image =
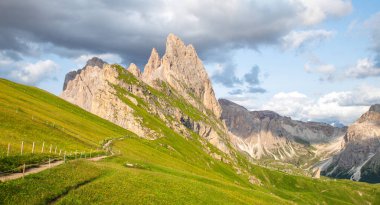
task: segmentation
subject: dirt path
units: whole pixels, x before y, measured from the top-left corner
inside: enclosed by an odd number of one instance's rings
[[[58,161],[56,161],[49,164],[44,164],[39,166],[39,167],[27,169],[24,174],[22,173],[16,173],[8,175],[2,176],[0,176],[0,181],[3,182],[12,180],[24,177],[24,176],[36,173],[38,173],[47,169],[52,168],[59,165],[63,164],[65,162],[62,160]],[[111,140],[109,140],[103,145],[103,149],[107,150],[111,152],[111,156],[115,155],[114,154],[111,149],[110,146],[113,140],[112,138]],[[110,156],[97,156],[99,157],[88,158],[87,160],[95,162],[106,158]]]
[[[0,181],[3,182],[16,179],[21,178],[24,176],[40,172],[53,167],[60,165],[64,163],[63,160],[61,161],[57,161],[49,164],[45,164],[41,165],[40,166],[35,168],[31,168],[25,171],[25,174],[21,173],[16,173],[0,177]]]

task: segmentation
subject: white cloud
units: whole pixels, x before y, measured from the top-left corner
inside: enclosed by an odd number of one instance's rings
[[[352,11],[352,5],[350,0],[296,0],[296,2],[300,2],[304,7],[305,9],[303,13],[301,14],[305,24],[310,25],[318,23],[324,20],[329,16],[333,16],[338,17],[346,15]]]
[[[305,31],[293,31],[288,34],[282,38],[282,47],[285,49],[296,49],[304,46],[305,44],[324,40],[329,38],[333,36],[334,32],[333,31],[321,30],[307,30]]]
[[[305,64],[304,68],[306,72],[313,73],[327,74],[331,74],[335,72],[336,69],[334,65],[328,64],[324,64],[320,65],[312,66],[309,64]]]
[[[345,124],[349,124],[357,120],[364,112],[368,111],[370,105],[375,104],[380,102],[380,88],[364,85],[349,91],[335,92],[331,92],[317,98],[313,98],[302,93],[298,92],[281,92],[276,94],[269,100],[261,106],[257,104],[256,99],[240,98],[233,98],[231,100],[248,108],[248,109],[261,110],[271,110],[285,116],[289,116],[294,119],[308,121],[308,120],[315,121],[320,121],[331,122],[337,120]]]
[[[15,80],[22,83],[33,85],[38,84],[40,81],[48,79],[52,79],[53,74],[58,70],[58,65],[54,62],[50,60],[45,60],[43,61],[39,61],[34,64],[30,63],[23,65],[19,65],[20,67],[11,71],[10,73],[10,77]]]
[[[106,4],[100,0],[93,0],[90,4],[75,0],[69,2],[36,0],[21,2],[9,0],[1,0],[0,5],[0,41],[4,43],[3,49],[14,50],[28,56],[27,51],[31,49],[27,42],[33,41],[39,44],[49,42],[51,52],[71,57],[79,51],[84,51],[92,53],[106,52],[117,53],[126,61],[145,63],[147,54],[153,46],[160,50],[164,50],[162,42],[169,32],[177,34],[187,42],[194,44],[203,58],[219,57],[227,52],[220,52],[221,48],[227,51],[236,48],[251,48],[255,49],[264,44],[277,44],[283,36],[296,29],[304,29],[317,24],[331,17],[338,17],[349,13],[352,8],[351,1],[343,0],[278,0],[274,1],[248,0],[219,1],[215,0],[190,0],[178,1],[174,0],[140,1],[115,1],[111,4]],[[296,42],[290,46],[296,46],[301,44]],[[45,26],[52,23],[56,26]],[[210,53],[217,55],[212,57]]]
[[[26,84],[33,85],[37,85],[42,81],[54,79],[54,74],[58,71],[59,67],[56,63],[51,60],[41,60],[34,63],[29,63],[21,61],[15,61],[5,56],[0,53],[0,77],[4,77],[14,81]]]
[[[373,76],[380,76],[380,67],[377,66],[374,61],[368,58],[362,58],[364,59],[359,59],[356,64],[356,65],[348,69],[345,74],[346,74],[347,77],[358,78],[365,78]]]
[[[337,77],[335,71],[336,73],[336,69],[334,65],[330,64],[321,64],[321,62],[312,65],[308,63],[304,65],[304,70],[309,73],[315,73],[320,75],[319,80],[322,81],[327,81],[331,82],[335,80],[336,80]]]
[[[371,45],[369,48],[373,54],[371,57],[368,57],[357,60],[356,64],[347,69],[344,76],[351,78],[363,78],[380,76],[380,20],[380,12],[378,12],[370,17],[370,18],[363,23],[365,28],[369,30],[369,32],[371,39]]]

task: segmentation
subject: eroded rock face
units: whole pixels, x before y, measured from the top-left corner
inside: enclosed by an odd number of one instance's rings
[[[312,147],[316,148],[316,145],[323,145],[320,150],[325,147],[330,143],[343,138],[345,132],[345,128],[336,128],[324,123],[295,121],[288,117],[284,117],[272,111],[248,111],[247,109],[228,100],[220,99],[219,101],[223,111],[221,117],[225,122],[230,132],[236,137],[231,139],[240,149],[246,152],[252,157],[258,159],[265,157],[273,158],[277,160],[285,160],[302,157],[304,153],[308,153],[308,149]],[[335,147],[331,147],[329,154],[339,151],[342,148],[339,145]],[[327,153],[322,153],[315,150],[315,155],[321,154],[322,155]]]
[[[142,76],[140,69],[133,63],[131,63],[129,67],[126,69],[133,74],[136,78],[141,78],[141,74]]]
[[[208,109],[218,118],[220,117],[221,109],[219,104],[215,97],[215,96],[212,86],[202,62],[198,57],[193,45],[185,45],[179,38],[172,34],[167,37],[166,48],[166,52],[160,60],[159,55],[155,49],[152,50],[151,56],[144,70],[143,77],[143,81],[154,87],[156,80],[160,80],[166,82],[194,106],[206,113]],[[198,102],[199,99],[201,103]]]
[[[338,178],[349,178],[357,181],[380,182],[380,105],[374,105],[370,107],[369,111],[365,113],[354,123],[349,127],[344,138],[345,142],[345,146],[342,152],[332,158],[324,168],[321,174]]]
[[[154,48],[142,74],[136,65],[132,63],[127,70],[117,65],[110,65],[97,58],[90,59],[84,68],[68,74],[65,81],[64,90],[60,97],[95,114],[131,131],[144,138],[153,139],[166,136],[160,128],[155,129],[151,123],[162,123],[184,137],[191,138],[190,129],[225,153],[230,153],[226,128],[219,119],[220,107],[215,97],[206,72],[193,47],[187,46],[177,37],[169,35],[167,41],[167,51],[161,60],[158,53]],[[199,112],[191,111],[194,107]],[[148,119],[147,115],[152,116]]]
[[[104,64],[106,64],[106,62],[96,57],[92,57],[94,58],[89,59],[86,64],[84,68],[76,71],[72,71],[66,74],[64,83],[63,88],[63,90],[66,90],[68,82],[74,80],[76,76],[80,74],[83,69],[88,66],[89,67],[94,67],[103,68]]]
[[[88,111],[112,122],[120,126],[132,131],[141,136],[146,136],[150,131],[140,125],[139,121],[134,117],[132,108],[124,103],[117,97],[115,89],[109,84],[118,84],[118,78],[117,80],[118,73],[112,66],[104,63],[100,64],[94,64],[90,62],[82,69],[75,72],[75,76],[71,73],[68,74],[69,77],[66,76],[66,86],[61,96],[64,99],[83,108]],[[95,61],[99,63],[103,61]]]

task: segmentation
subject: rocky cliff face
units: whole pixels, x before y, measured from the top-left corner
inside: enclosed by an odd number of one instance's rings
[[[62,98],[114,123],[132,131],[142,137],[150,139],[154,139],[169,135],[165,130],[168,128],[185,137],[192,138],[194,132],[226,153],[230,153],[227,133],[224,126],[219,119],[220,111],[220,106],[216,99],[206,72],[193,47],[184,45],[180,39],[171,34],[168,38],[166,44],[167,48],[164,56],[161,60],[155,48],[142,74],[134,63],[126,69],[118,65],[110,65],[97,58],[90,59],[84,68],[67,74],[63,91]]]
[[[132,131],[141,136],[148,136],[149,130],[141,126],[137,119],[133,115],[133,109],[117,97],[115,89],[109,84],[117,84],[119,83],[117,70],[112,66],[97,58],[92,58],[87,63],[84,68],[80,69],[81,70],[71,72],[66,75],[64,90],[60,97],[66,100],[81,107],[86,110],[93,113],[118,125]]]
[[[193,45],[185,45],[179,38],[172,34],[167,37],[166,47],[166,51],[161,60],[155,48],[152,52],[151,56],[144,70],[142,77],[143,81],[152,86],[155,87],[157,82],[161,81],[165,82],[174,89],[189,102],[205,113],[209,110],[218,118],[220,117],[221,109],[219,104],[215,97],[215,96],[212,86],[202,62],[198,57]]]
[[[221,117],[225,122],[230,132],[234,135],[233,142],[239,149],[246,152],[252,157],[258,159],[265,158],[269,158],[286,161],[303,158],[311,159],[317,157],[324,158],[338,151],[342,148],[341,142],[345,133],[345,128],[337,128],[324,123],[295,121],[288,117],[284,117],[272,111],[249,111],[245,108],[230,101],[222,99],[219,101],[222,108],[222,113]]]
[[[342,178],[349,178],[357,181],[376,182],[380,182],[380,105],[374,105],[370,107],[369,111],[362,115],[355,123],[348,127],[347,133],[344,138],[345,142],[345,146],[341,153],[338,154],[323,164],[322,169],[322,174],[333,177]]]

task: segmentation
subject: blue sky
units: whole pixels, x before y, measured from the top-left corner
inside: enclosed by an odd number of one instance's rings
[[[300,0],[246,1],[185,1],[114,1],[112,5],[104,1],[73,1],[62,5],[58,2],[42,1],[17,1],[5,0],[0,2],[0,77],[39,87],[57,95],[61,92],[65,73],[83,67],[87,59],[96,55],[111,63],[120,63],[126,66],[133,61],[142,69],[149,56],[151,48],[156,47],[163,55],[166,35],[171,32],[179,36],[186,42],[194,45],[203,61],[211,79],[218,98],[227,98],[252,110],[269,109],[296,119],[330,122],[337,121],[350,124],[368,109],[369,105],[380,102],[380,1],[321,0],[317,1]]]

